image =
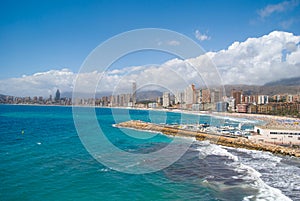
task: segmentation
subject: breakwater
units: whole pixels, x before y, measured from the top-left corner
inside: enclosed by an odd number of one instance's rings
[[[207,140],[214,144],[220,145],[237,148],[242,148],[255,150],[266,151],[276,154],[286,155],[291,156],[300,157],[300,150],[288,147],[284,147],[276,145],[269,144],[263,143],[257,143],[250,140],[246,138],[240,137],[233,138],[215,134],[189,130],[185,129],[181,129],[173,126],[156,124],[146,122],[138,121],[128,121],[126,122],[122,122],[115,125],[117,127],[131,128],[140,130],[149,131],[153,131],[162,133],[166,135],[175,136],[191,137],[195,137],[197,140],[202,141]]]

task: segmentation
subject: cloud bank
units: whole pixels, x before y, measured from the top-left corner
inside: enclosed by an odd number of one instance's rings
[[[97,91],[114,91],[117,93],[131,91],[132,82],[136,81],[139,87],[159,86],[167,89],[176,90],[180,90],[186,87],[186,85],[193,83],[197,86],[205,84],[209,85],[220,84],[255,84],[256,85],[284,78],[300,76],[300,36],[296,36],[291,33],[278,31],[275,31],[261,37],[255,38],[249,38],[245,41],[241,42],[235,42],[226,49],[215,52],[209,52],[198,57],[185,60],[173,59],[160,65],[153,65],[126,67],[121,69],[112,69],[104,73],[96,72],[81,74],[80,77],[84,78],[80,90],[84,92],[87,89],[93,89],[97,86]],[[64,92],[73,90],[74,83],[78,74],[73,72],[68,69],[53,70],[15,78],[0,80],[0,94],[6,94],[18,96],[32,96],[37,95],[48,96],[55,93],[57,88]],[[175,46],[180,44],[172,42]],[[218,76],[222,79],[221,83]]]

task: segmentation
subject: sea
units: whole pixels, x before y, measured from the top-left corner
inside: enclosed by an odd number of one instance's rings
[[[92,108],[98,126],[87,122],[84,136],[77,131],[81,129],[73,120],[82,114],[74,114],[74,107],[50,106],[0,105],[0,200],[46,200],[81,201],[102,200],[106,201],[158,200],[236,201],[269,200],[300,200],[300,158],[275,155],[270,153],[252,150],[230,148],[211,144],[207,141],[200,142],[190,138],[170,137],[162,134],[114,127],[116,123],[130,119],[164,124],[199,123],[206,123],[213,126],[228,125],[238,125],[242,122],[245,129],[250,127],[259,122],[251,122],[244,119],[221,118],[209,115],[194,115],[163,111],[101,108]],[[109,163],[102,161],[103,155],[98,156],[91,152],[86,144],[90,137],[96,138],[103,134],[113,146],[117,147],[120,152],[106,151],[107,146],[102,146],[102,140],[93,147],[105,153],[105,157],[116,161],[120,159],[127,162],[127,155],[115,155],[121,152],[149,156],[154,153],[169,146],[176,139],[174,155],[184,145],[188,144],[187,148],[180,158],[165,167],[147,172],[130,172],[134,166],[127,165],[118,169]],[[91,108],[80,108],[81,111],[90,111]],[[151,158],[148,163],[152,165]]]

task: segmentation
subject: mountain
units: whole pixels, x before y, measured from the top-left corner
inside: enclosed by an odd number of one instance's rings
[[[0,94],[0,102],[2,102],[6,100],[6,95]]]
[[[155,101],[157,97],[161,97],[163,93],[159,91],[153,90],[151,91],[138,91],[137,94],[137,100],[139,101],[148,100]]]
[[[150,90],[148,91],[137,91],[137,99],[138,101],[149,100],[156,100],[157,97],[161,97],[162,96],[162,92],[155,90]],[[112,94],[113,93],[108,91],[106,92],[96,93],[95,97],[98,98],[100,98],[104,96],[111,96]],[[63,92],[62,94],[61,92],[61,97],[72,98],[72,96],[73,92]],[[84,98],[88,98],[93,97],[93,95],[85,93],[79,93],[78,96]]]
[[[277,94],[299,94],[300,92],[300,85],[298,86],[288,86],[280,85],[268,86],[248,85],[226,85],[224,86],[227,97],[231,95],[231,90],[233,89],[238,90],[242,90],[244,95],[269,95],[271,96]]]
[[[95,96],[96,98],[100,98],[104,96],[109,96],[113,93],[111,92],[102,92],[100,93],[96,93]],[[77,96],[83,98],[90,98],[94,96],[94,94],[82,93],[77,93]],[[61,95],[62,98],[72,98],[73,92],[62,92]]]
[[[264,86],[300,86],[300,77],[294,77],[292,78],[287,78],[271,82],[266,83]]]

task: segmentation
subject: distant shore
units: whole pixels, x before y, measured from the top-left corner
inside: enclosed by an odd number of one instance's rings
[[[253,120],[258,120],[262,122],[264,122],[264,126],[266,126],[279,129],[287,129],[300,130],[300,120],[299,118],[295,118],[282,116],[268,115],[258,114],[238,113],[213,113],[216,115],[232,117],[239,118],[243,118]]]
[[[53,107],[51,106],[58,107],[88,107],[101,108],[120,109],[141,110],[152,111],[171,112],[176,113],[180,113],[196,115],[205,115],[223,118],[229,117],[228,118],[246,119],[249,120],[258,121],[267,126],[279,128],[285,129],[283,128],[300,130],[300,118],[296,118],[281,116],[270,115],[260,114],[238,113],[221,112],[199,111],[195,111],[179,109],[175,109],[155,108],[146,108],[124,107],[108,107],[88,105],[57,105],[53,104],[48,105],[42,104],[2,104],[5,105],[9,105],[32,106],[48,106]],[[289,122],[293,122],[293,123],[289,125]]]

